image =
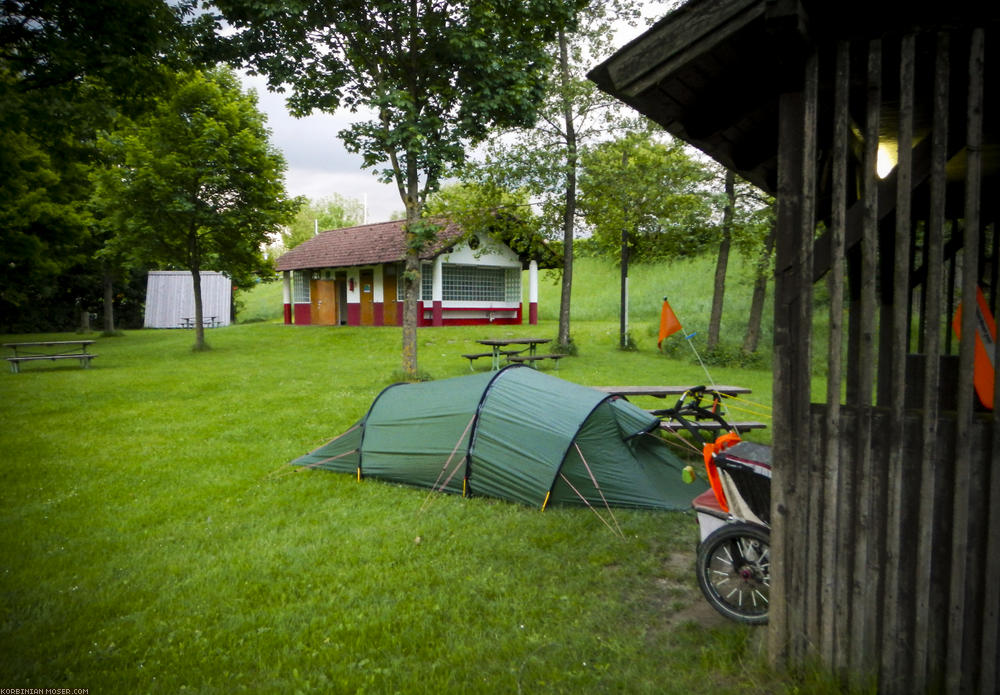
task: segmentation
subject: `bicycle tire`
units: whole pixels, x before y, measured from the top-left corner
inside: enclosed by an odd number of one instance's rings
[[[697,561],[698,583],[708,602],[722,615],[734,621],[758,625],[767,623],[770,591],[770,559],[769,530],[761,526],[744,522],[726,524],[713,532],[698,546]]]

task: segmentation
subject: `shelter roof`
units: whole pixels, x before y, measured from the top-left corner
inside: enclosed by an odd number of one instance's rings
[[[327,231],[321,233],[297,246],[281,256],[276,263],[278,271],[323,268],[348,267],[402,261],[406,252],[405,234],[403,228],[405,221],[398,220]],[[464,232],[457,224],[447,222],[439,229],[437,241],[421,254],[422,258],[432,258],[441,253],[458,240]]]
[[[777,193],[778,105],[781,95],[801,88],[802,66],[811,47],[839,40],[882,38],[925,27],[959,27],[973,24],[995,25],[1000,18],[1000,3],[984,3],[967,0],[928,4],[853,0],[832,3],[827,0],[691,0],[663,18],[588,74],[601,89],[657,122],[673,135],[694,145],[767,192]],[[858,62],[851,77],[851,89],[865,90],[864,61]],[[890,94],[884,94],[884,128],[888,133],[895,125]],[[986,132],[988,167],[993,153],[989,148],[998,133]],[[885,52],[884,75],[899,69],[887,61],[892,52]],[[926,104],[916,104],[918,129]],[[931,89],[917,89],[918,97],[929,98]],[[985,89],[988,99],[997,93],[992,83]],[[986,66],[986,77],[997,72]]]

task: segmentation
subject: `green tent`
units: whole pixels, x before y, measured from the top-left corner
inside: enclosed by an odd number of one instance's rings
[[[625,400],[524,367],[514,366],[498,371],[429,382],[391,385],[378,395],[365,416],[343,435],[291,463],[297,465],[321,468],[461,494],[495,497],[540,507],[555,503],[659,509],[684,509],[705,486],[682,483],[682,464],[657,434],[658,419]]]

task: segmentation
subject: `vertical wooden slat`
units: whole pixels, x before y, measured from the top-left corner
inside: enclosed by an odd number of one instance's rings
[[[791,572],[803,562],[796,554],[804,551],[800,525],[800,514],[808,499],[802,496],[798,443],[809,441],[809,367],[810,325],[802,318],[809,315],[811,277],[803,268],[803,255],[811,252],[813,236],[811,224],[807,226],[803,216],[804,124],[807,109],[803,92],[788,92],[779,97],[779,136],[776,235],[773,413],[773,458],[788,465],[776,466],[772,483],[772,600],[769,612],[768,646],[770,659],[777,664],[786,664],[801,640],[799,608],[803,589]]]
[[[982,156],[982,104],[983,30],[974,30],[970,41],[969,76],[967,112],[965,197],[962,276],[961,290],[963,306],[961,341],[959,347],[958,415],[956,431],[954,493],[953,502],[951,574],[948,613],[948,669],[946,683],[948,693],[958,693],[962,688],[965,621],[966,617],[966,558],[968,550],[972,429],[974,398],[973,379],[976,291],[979,255],[980,183]]]
[[[901,580],[909,583],[910,577],[901,577],[900,558],[911,549],[903,547],[903,509],[909,501],[905,495],[904,460],[905,424],[906,356],[908,349],[909,325],[909,283],[911,227],[913,116],[915,61],[915,35],[909,34],[902,38],[900,49],[900,103],[897,138],[898,144],[894,265],[892,286],[891,351],[893,358],[889,378],[890,440],[899,444],[890,448],[887,461],[887,532],[885,566],[885,612],[882,636],[883,647],[880,682],[897,692],[905,692],[909,685],[907,670],[903,665],[908,657],[910,636],[903,629],[905,613],[912,610],[912,605],[902,599]]]
[[[801,588],[797,603],[802,621],[800,627],[801,635],[796,652],[799,660],[814,654],[819,644],[819,612],[821,553],[820,527],[822,516],[822,458],[813,455],[808,462],[808,475],[803,478],[800,471],[799,486],[802,490],[801,498],[806,506],[799,511],[797,527],[802,530],[797,539],[806,538],[804,552],[798,555],[801,561],[793,569],[795,580]],[[816,185],[819,94],[819,55],[814,50],[805,63],[802,174],[802,212],[800,234],[799,280],[804,297],[799,306],[800,313],[799,320],[805,334],[810,336],[812,323],[812,261],[816,224]],[[799,386],[803,391],[797,397],[800,410],[801,442],[812,442],[809,412],[811,378],[810,340],[803,345],[808,360],[800,365]]]
[[[840,461],[839,451],[841,386],[842,382],[843,312],[845,261],[847,160],[849,127],[848,94],[850,62],[849,42],[838,42],[836,50],[834,84],[834,116],[831,218],[831,268],[828,276],[830,299],[828,361],[828,376],[826,400],[826,436],[824,481],[825,491],[821,562],[818,569],[823,580],[820,594],[823,617],[821,624],[820,653],[824,663],[834,665],[837,608],[838,548]]]
[[[921,468],[921,480],[917,575],[915,581],[918,588],[914,653],[914,691],[926,692],[930,677],[938,675],[929,673],[931,659],[937,662],[937,655],[932,653],[931,615],[933,563],[939,558],[933,545],[935,510],[935,479],[938,443],[942,300],[943,288],[942,268],[945,213],[945,167],[947,156],[949,78],[949,37],[942,33],[937,39],[933,93],[933,117],[930,194],[930,204],[925,239],[924,267],[926,271],[923,293],[924,314],[922,320],[924,327],[922,343],[926,357],[922,394],[923,426],[923,458]]]
[[[878,220],[877,215],[877,161],[881,99],[881,41],[875,40],[869,43],[867,71],[867,95],[863,171],[863,219],[861,245],[860,341],[858,366],[855,374],[857,401],[855,405],[858,418],[855,455],[860,465],[855,544],[853,598],[854,614],[851,621],[851,667],[855,675],[866,675],[878,662],[874,659],[880,597],[877,589],[880,575],[876,547],[877,525],[874,518],[877,490],[871,443],[871,417],[875,359],[875,330]]]

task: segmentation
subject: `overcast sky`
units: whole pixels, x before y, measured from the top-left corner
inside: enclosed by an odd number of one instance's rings
[[[316,113],[303,119],[292,118],[285,105],[285,95],[268,92],[264,78],[241,75],[244,87],[255,89],[258,95],[260,111],[267,115],[272,144],[283,153],[287,163],[286,185],[290,195],[303,195],[315,200],[337,193],[367,203],[369,222],[387,221],[393,212],[402,212],[403,206],[396,188],[379,182],[372,170],[362,170],[360,156],[348,153],[337,136],[338,132],[350,124],[351,114],[346,111],[333,115]]]

